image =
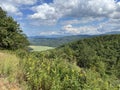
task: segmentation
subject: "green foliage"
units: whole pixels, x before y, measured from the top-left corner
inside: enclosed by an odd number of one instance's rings
[[[48,59],[55,58],[62,58],[62,59],[67,61],[70,63],[75,63],[81,68],[87,69],[84,71],[86,74],[86,84],[85,82],[83,86],[84,86],[85,90],[118,90],[118,89],[120,82],[120,60],[119,56],[120,52],[120,35],[107,35],[105,36],[101,36],[93,38],[80,40],[76,42],[70,43],[62,46],[58,48],[53,51],[48,52],[50,53],[45,52],[45,58],[50,58]],[[88,75],[92,73],[93,73],[93,77],[90,77],[90,75]],[[103,82],[99,82],[97,79],[97,78],[101,80]],[[100,86],[99,83],[102,83]],[[90,68],[90,72],[89,70]],[[89,85],[90,83],[90,87]]]
[[[120,69],[118,69],[120,65],[119,63],[120,61],[120,55],[119,57],[120,51],[120,35],[108,35],[104,36],[101,36],[93,38],[88,39],[80,40],[76,42],[71,43],[67,45],[61,47],[64,49],[66,48],[66,46],[70,48],[73,52],[73,55],[76,59],[77,65],[83,68],[87,68],[96,67],[97,69],[97,71],[100,71],[101,73],[100,69],[102,68],[101,66],[103,66],[104,69],[105,67],[105,70],[104,70],[106,74],[111,75],[116,75],[119,79],[120,75]],[[101,68],[98,70],[98,68],[99,66]],[[100,63],[102,65],[100,66],[99,63]],[[61,52],[59,49],[57,50]],[[64,51],[63,53],[65,53]]]
[[[120,63],[119,56],[120,50],[119,52],[120,46],[120,35],[109,35],[107,36],[102,36],[88,39],[80,40],[79,41],[64,45],[54,50],[47,51],[41,52],[32,52],[32,53],[29,57],[26,64],[24,65],[28,65],[25,71],[27,70],[28,76],[27,74],[27,79],[29,86],[34,86],[30,88],[33,90],[35,89],[37,90],[41,89],[46,90],[119,90],[120,80],[119,78],[120,74]],[[65,78],[61,80],[61,76],[67,77],[66,76],[71,79],[70,80]],[[77,71],[74,73],[79,73],[79,75],[71,72],[71,71],[75,69]],[[55,73],[52,74],[53,69]],[[55,81],[55,84],[51,83]],[[31,58],[30,57],[30,56],[35,56]],[[76,64],[80,67],[79,69]],[[58,75],[60,77],[55,77]],[[73,68],[77,67],[78,69]],[[56,87],[55,89],[52,87]],[[40,83],[45,83],[43,84]]]
[[[22,32],[22,31],[19,26],[19,24],[15,21],[14,20],[12,17],[6,15],[6,12],[3,11],[1,7],[0,10],[0,48],[4,49],[8,49],[15,50],[15,49],[24,48],[28,45],[28,41],[26,37]]]
[[[120,39],[120,35],[109,35],[107,36],[103,36],[87,39],[80,40],[69,44],[67,44],[53,50],[46,51],[40,52],[27,52],[23,50],[17,50],[15,53],[20,57],[19,64],[20,70],[17,77],[19,82],[24,82],[28,85],[28,90],[119,90],[120,88]],[[5,75],[2,71],[7,72],[6,69],[1,69],[1,74]],[[12,75],[13,76],[11,72],[10,75]]]
[[[45,58],[41,53],[41,57],[37,58],[35,57],[31,57],[31,54],[29,57],[24,63],[25,66],[24,67],[25,69],[27,82],[30,87],[28,88],[31,90],[73,90],[73,89],[77,90],[81,90],[82,86],[81,82],[82,84],[84,81],[84,74],[80,71],[83,70],[78,67],[69,63],[64,60],[59,59],[55,58],[57,59],[50,59],[52,60],[45,59]]]

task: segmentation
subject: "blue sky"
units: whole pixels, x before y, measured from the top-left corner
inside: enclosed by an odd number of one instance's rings
[[[21,26],[21,28],[26,35],[30,36],[41,35],[39,36],[56,35],[79,35],[88,34],[92,35],[96,34],[100,34],[113,31],[120,31],[120,0],[0,0],[0,5],[4,10],[8,12],[8,15],[12,16]]]

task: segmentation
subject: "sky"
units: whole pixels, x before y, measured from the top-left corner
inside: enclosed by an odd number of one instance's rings
[[[108,32],[115,31],[120,31],[120,0],[0,0],[0,7],[8,13],[8,15],[13,17],[20,25],[20,26],[24,33],[28,36],[39,36],[58,35],[82,35],[86,34],[90,35],[101,34]]]

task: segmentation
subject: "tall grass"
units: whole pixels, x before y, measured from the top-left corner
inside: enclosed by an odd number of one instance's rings
[[[6,53],[0,53],[0,76],[3,77],[8,78],[8,79],[13,81],[17,79],[14,78],[17,77],[17,73],[19,69],[18,64],[19,66],[19,60],[15,55],[11,55]]]
[[[7,81],[16,85],[16,84],[19,85],[22,90],[26,90],[27,88],[27,86],[24,80],[24,72],[21,64],[20,63],[20,58],[19,58],[14,54],[9,54],[12,52],[7,51],[9,52],[4,51],[6,52],[1,51],[3,52],[0,51],[0,78],[6,79]]]

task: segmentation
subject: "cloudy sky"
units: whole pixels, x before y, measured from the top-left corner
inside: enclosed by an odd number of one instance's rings
[[[88,34],[92,35],[95,34],[99,34],[114,31],[120,31],[120,0],[0,0],[0,8],[1,6],[4,10],[8,12],[8,15],[12,16],[19,24],[20,22],[21,27],[25,34],[26,34],[29,36],[42,35],[71,35],[84,34]]]

